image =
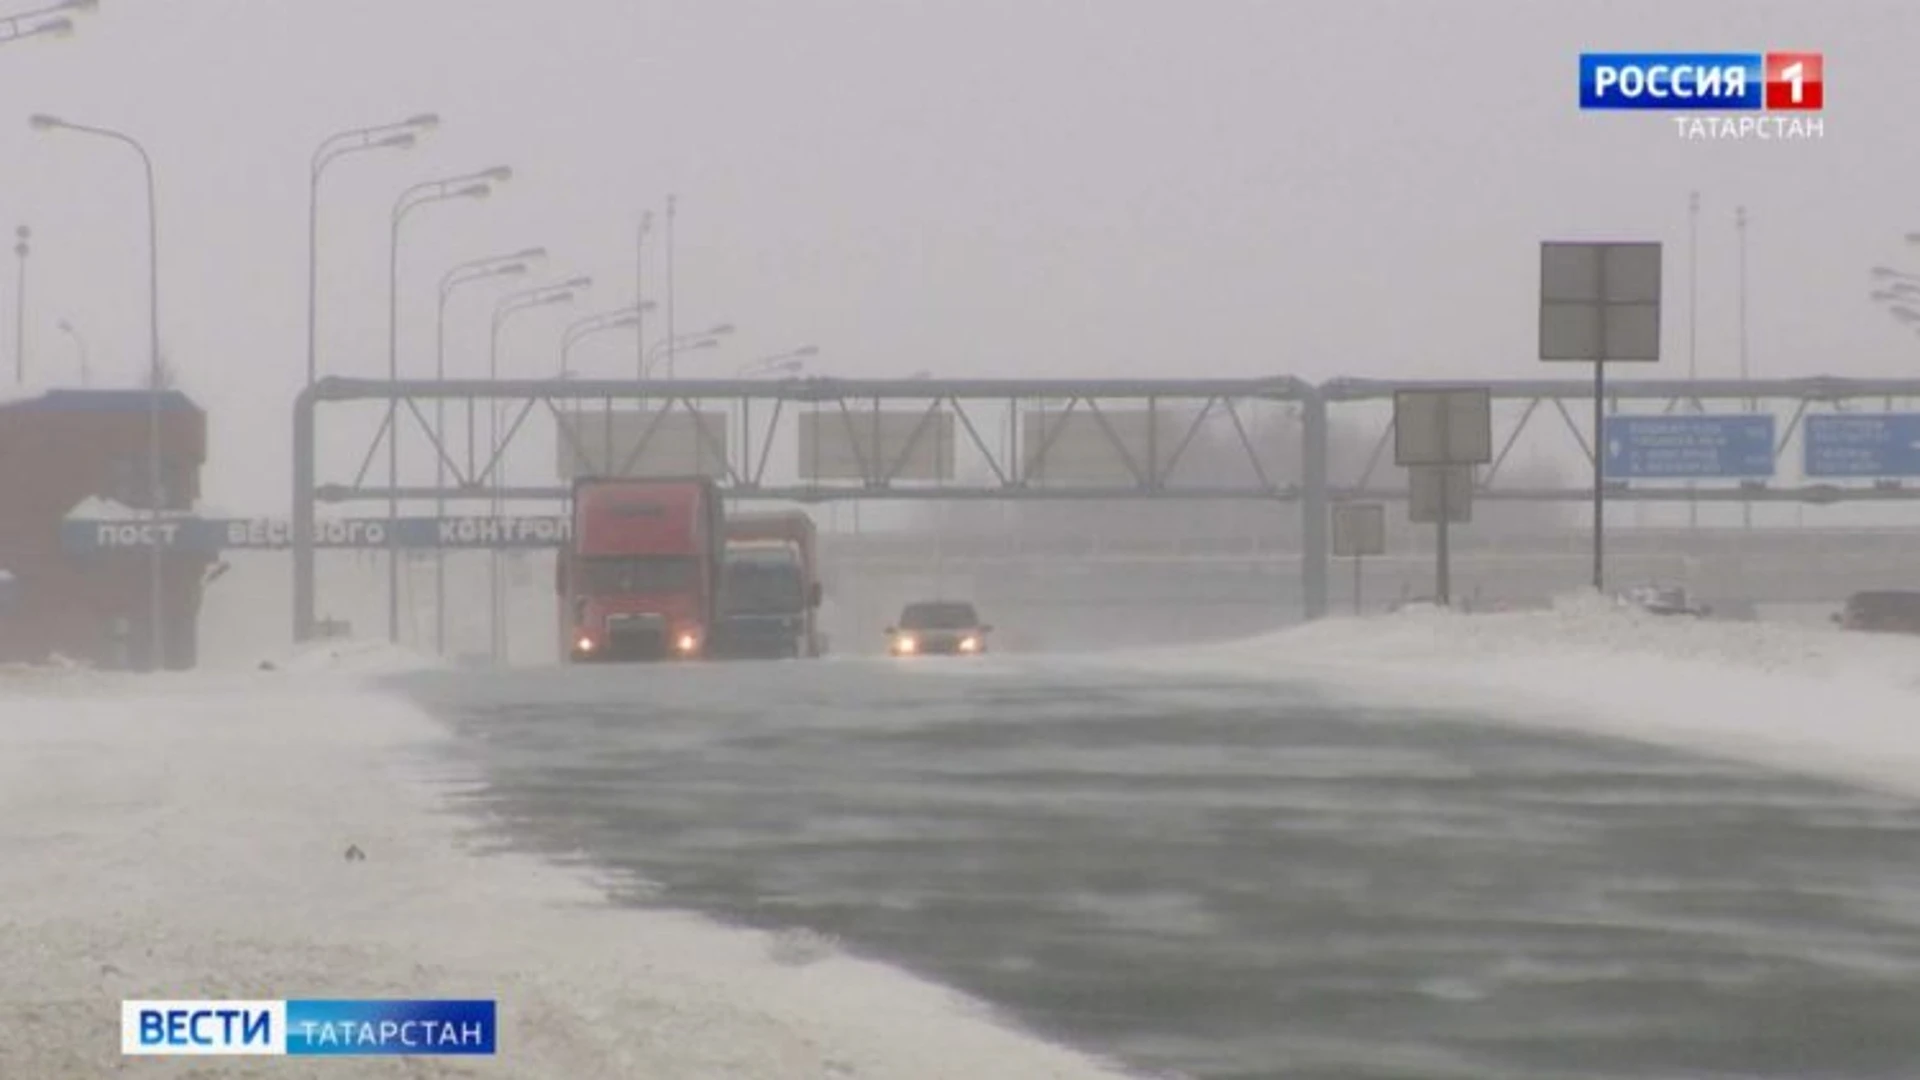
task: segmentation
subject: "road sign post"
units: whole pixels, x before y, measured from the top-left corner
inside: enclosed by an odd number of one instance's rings
[[[1605,474],[1612,480],[1659,479],[1771,479],[1775,474],[1775,418],[1771,413],[1613,416],[1605,422]]]
[[[1614,361],[1658,362],[1660,341],[1661,245],[1656,242],[1546,242],[1541,243],[1540,294],[1540,354],[1543,361],[1591,362],[1594,368],[1593,479],[1593,587],[1604,591],[1605,364]]]
[[[1485,386],[1397,391],[1394,400],[1395,463],[1409,469],[1410,518],[1415,522],[1432,521],[1436,526],[1436,603],[1450,605],[1450,565],[1449,532],[1452,522],[1469,520],[1471,501],[1471,467],[1492,461],[1490,409],[1491,393]]]
[[[1920,413],[1823,413],[1806,415],[1803,420],[1804,475],[1809,479],[1863,479],[1890,480],[1920,477]]]
[[[1385,555],[1385,506],[1377,503],[1342,503],[1332,507],[1331,529],[1333,554],[1337,557],[1350,557],[1353,561],[1353,611],[1356,616],[1361,615],[1363,604],[1362,565],[1366,557]]]

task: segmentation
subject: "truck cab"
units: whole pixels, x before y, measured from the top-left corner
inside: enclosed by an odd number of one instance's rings
[[[817,623],[817,610],[823,598],[818,572],[816,530],[811,518],[803,511],[738,513],[727,520],[722,610],[715,625],[713,649],[715,656],[762,659],[816,657],[826,650]]]
[[[817,655],[817,644],[812,639],[811,614],[821,601],[821,586],[812,579],[799,548],[784,541],[742,541],[727,544],[722,612],[715,633],[715,651],[734,658],[791,658]]]
[[[710,478],[621,480],[583,478],[575,483],[573,540],[556,567],[563,655],[572,662],[635,661],[691,659],[705,654],[719,604],[724,527],[719,489]]]

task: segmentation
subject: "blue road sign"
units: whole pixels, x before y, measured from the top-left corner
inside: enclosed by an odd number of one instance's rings
[[[1895,478],[1920,476],[1920,413],[1852,413],[1848,414],[1808,414],[1804,419],[1805,475],[1809,478]]]
[[[68,519],[61,526],[62,547],[76,551],[144,549],[157,545],[169,550],[211,553],[227,550],[280,550],[292,547],[293,530],[286,518],[210,519],[175,517],[151,521],[135,518],[123,520]],[[410,549],[535,549],[560,547],[571,540],[571,520],[565,516],[442,517],[397,518],[394,533],[400,547]],[[338,549],[384,549],[390,544],[386,517],[317,520],[314,530],[315,547]]]
[[[1774,447],[1775,419],[1771,414],[1619,416],[1605,418],[1604,475],[1616,479],[1736,479],[1769,478],[1775,474]]]

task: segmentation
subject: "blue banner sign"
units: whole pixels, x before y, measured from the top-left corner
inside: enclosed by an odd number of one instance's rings
[[[1809,478],[1851,478],[1888,479],[1920,476],[1920,413],[1846,413],[1842,414],[1808,414],[1804,419],[1805,475]]]
[[[1619,416],[1605,418],[1604,475],[1617,479],[1744,479],[1771,478],[1775,473],[1774,445],[1775,419],[1771,414]]]
[[[556,548],[571,542],[571,520],[565,516],[439,517],[321,519],[315,522],[313,537],[315,547],[333,549],[385,549],[392,543],[407,549],[462,549],[503,550]],[[283,550],[291,547],[294,534],[290,520],[271,518],[231,519],[164,518],[113,520],[68,519],[61,526],[62,547],[76,551],[161,548],[171,550],[210,553],[228,550]]]

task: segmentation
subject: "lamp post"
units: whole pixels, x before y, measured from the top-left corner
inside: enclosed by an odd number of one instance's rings
[[[43,114],[32,115],[29,124],[35,131],[66,131],[117,142],[135,151],[142,163],[146,192],[148,227],[149,331],[148,458],[149,471],[148,511],[150,520],[157,521],[165,494],[161,454],[160,421],[161,396],[165,388],[160,345],[157,200],[152,159],[144,145],[130,135],[112,129],[76,124]],[[164,667],[162,550],[158,543],[149,546],[149,595],[147,659],[151,668]]]
[[[388,372],[389,383],[398,383],[398,271],[402,226],[410,213],[424,205],[460,198],[484,198],[491,194],[493,184],[510,180],[512,170],[502,165],[486,170],[420,183],[403,190],[397,198],[390,215],[389,261]],[[400,586],[400,549],[398,531],[398,402],[390,397],[386,417],[389,474],[388,539],[388,625],[390,642],[400,641],[399,602]]]
[[[579,276],[559,284],[524,290],[501,297],[496,303],[491,324],[488,377],[490,381],[498,381],[499,343],[503,327],[514,314],[533,308],[572,302],[577,293],[591,287],[591,277]],[[503,609],[499,552],[497,548],[489,551],[489,594],[490,598],[489,651],[493,663],[497,666],[506,660],[506,645],[502,620]],[[499,402],[493,399],[490,403],[489,471],[491,475],[490,513],[497,519],[503,509],[504,450],[499,433]]]
[[[438,382],[445,380],[445,329],[447,308],[452,295],[463,285],[496,278],[515,277],[525,274],[533,263],[545,259],[545,247],[532,247],[510,254],[466,261],[450,268],[440,281],[436,314],[435,349],[435,377]],[[446,626],[445,549],[437,546],[434,553],[435,569],[435,651],[444,655]],[[435,399],[435,438],[440,450],[436,453],[436,490],[443,490],[446,485],[446,461],[445,400]],[[445,517],[446,502],[444,494],[436,494],[436,517]],[[469,412],[469,442],[471,447],[471,412]]]
[[[669,375],[671,375],[671,358],[679,353],[700,349],[717,347],[720,343],[718,339],[734,332],[735,328],[732,324],[722,323],[702,332],[675,337],[670,336],[657,341],[647,349],[644,378],[652,378],[653,369],[663,360],[669,362]]]
[[[61,319],[56,327],[75,342],[81,381],[83,387],[90,385],[89,349],[85,339],[68,319]]]
[[[26,381],[26,336],[25,332],[26,320],[27,262],[30,251],[31,230],[27,225],[21,225],[16,230],[17,241],[14,249],[17,259],[15,326],[16,380],[18,384],[24,385]]]
[[[751,362],[735,370],[738,375],[753,375],[777,370],[789,372],[797,371],[805,367],[805,360],[818,356],[819,350],[817,346],[807,345]]]
[[[66,13],[92,12],[98,8],[98,0],[65,0],[52,6],[8,16],[0,16],[0,44],[37,36],[69,36],[75,29],[71,19],[64,17]]]
[[[654,305],[650,301],[624,308],[585,317],[569,324],[563,333],[559,360],[558,375],[564,378],[571,370],[570,361],[571,351],[580,340],[598,333],[638,325],[645,311],[652,309]]]
[[[406,149],[415,145],[419,136],[437,128],[439,121],[438,116],[427,112],[395,123],[352,129],[336,133],[321,141],[311,158],[309,182],[308,286],[307,309],[307,382],[310,387],[317,377],[317,277],[318,209],[321,178],[327,166],[337,159],[355,153],[379,149]]]
[[[636,379],[644,378],[645,372],[646,349],[644,315],[653,305],[646,300],[645,278],[647,242],[652,230],[653,215],[650,210],[643,213],[636,236],[635,324],[638,329],[636,336]]]
[[[788,359],[779,359],[769,362],[764,361],[746,365],[736,370],[736,376],[749,378],[778,373],[790,375],[797,374],[806,368],[805,360],[794,358]]]

